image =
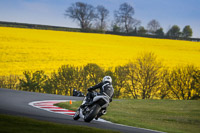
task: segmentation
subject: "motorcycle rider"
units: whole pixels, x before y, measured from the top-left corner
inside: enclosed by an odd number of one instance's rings
[[[89,88],[88,89],[88,94],[87,92],[85,103],[84,101],[80,107],[83,108],[87,105],[89,105],[92,101],[92,99],[96,96],[92,95],[95,93],[92,93],[93,90],[100,89],[100,93],[96,94],[99,95],[105,95],[109,97],[110,99],[109,103],[110,102],[112,102],[112,98],[114,93],[114,89],[112,85],[112,78],[109,76],[105,76],[102,81],[103,82],[101,82],[96,85]],[[102,109],[105,110],[105,114],[106,112],[106,108]],[[99,119],[97,118],[101,116],[99,116],[95,119]]]

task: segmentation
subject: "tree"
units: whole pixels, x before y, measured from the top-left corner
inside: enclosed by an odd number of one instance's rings
[[[155,34],[156,31],[161,28],[161,27],[158,21],[154,19],[152,20],[148,23],[147,28],[150,33]]]
[[[171,27],[167,33],[167,36],[171,38],[179,38],[181,33],[180,34],[180,30],[179,26],[176,25],[172,26],[172,29]]]
[[[161,29],[156,30],[155,35],[159,37],[164,37],[164,35],[163,28],[159,28]]]
[[[43,87],[45,84],[46,79],[47,81],[47,77],[44,73],[44,71],[37,71],[33,73],[29,71],[26,71],[22,74],[24,74],[25,78],[19,79],[20,83],[20,85],[23,89],[23,90],[27,91],[40,92],[44,92]]]
[[[174,98],[182,100],[188,100],[192,99],[195,95],[198,96],[198,94],[196,90],[200,88],[197,87],[199,87],[198,82],[200,82],[196,80],[198,76],[197,71],[198,69],[191,65],[191,66],[182,67],[178,67],[172,71],[169,77],[166,81],[168,86],[172,92]]]
[[[164,68],[161,72],[160,81],[160,85],[157,92],[157,97],[159,97],[161,99],[171,99],[171,95],[172,95],[170,88],[168,87],[166,82],[170,75],[169,70],[165,68],[165,70]]]
[[[119,33],[121,30],[119,25],[115,23],[116,24],[112,24],[112,26],[111,24],[112,30],[114,33]]]
[[[182,32],[182,36],[185,38],[187,38],[191,37],[193,32],[190,26],[188,25],[186,26],[185,26]]]
[[[5,88],[14,89],[18,89],[18,85],[17,84],[19,77],[16,75],[12,75],[8,76],[0,76],[0,88]]]
[[[192,99],[196,99],[194,100],[200,99],[200,70],[196,69],[195,72],[194,76],[193,74],[193,78],[195,82],[195,83],[193,87],[194,87],[194,95],[190,98]]]
[[[97,17],[99,20],[99,27],[98,25],[99,28],[97,29],[104,30],[105,30],[106,26],[106,24],[105,20],[108,16],[109,12],[104,6],[99,5],[98,7],[97,5]]]
[[[77,3],[73,4],[69,7],[68,8],[65,12],[65,16],[66,16],[73,19],[74,20],[79,22],[79,24],[83,30],[89,29],[90,28],[92,24],[91,22],[96,18],[95,9],[93,6],[86,3],[79,2],[75,2]]]
[[[134,29],[132,28],[137,26],[141,23],[140,21],[133,18],[134,12],[134,8],[130,5],[126,3],[122,3],[124,4],[121,4],[119,10],[117,11],[115,11],[114,18],[115,16],[115,20],[116,22],[121,24],[125,30],[126,33],[132,32],[130,31]]]
[[[57,79],[58,77],[58,82],[62,83],[60,84],[59,93],[63,95],[64,94],[68,95],[72,95],[72,91],[74,87],[74,81],[76,77],[75,76],[75,67],[68,65],[65,65],[61,66],[58,70]]]
[[[83,82],[85,77],[81,75],[83,75],[83,67],[75,67],[74,71],[75,70],[74,74],[75,78],[76,79],[72,82],[74,83],[74,88],[79,91],[82,91],[83,93],[84,89],[83,86]]]
[[[145,53],[137,58],[135,64],[135,75],[136,85],[140,92],[141,97],[142,99],[146,99],[153,98],[153,97],[156,92],[160,82],[160,73],[162,66],[160,62],[156,60],[156,56],[152,53]]]
[[[142,26],[140,26],[138,30],[138,34],[141,35],[146,35],[147,30]]]
[[[102,68],[96,64],[92,63],[87,64],[86,67],[85,65],[83,69],[84,85],[84,89],[87,90],[87,88],[94,85],[100,83],[98,82],[102,81],[103,75],[104,74]]]
[[[117,66],[119,67],[115,67],[115,71],[114,71],[116,79],[116,83],[114,96],[117,98],[121,98],[119,97],[123,95],[122,94],[123,89],[125,89],[127,74],[126,67],[124,66]]]
[[[136,66],[135,64],[131,62],[132,63],[130,63],[126,65],[127,73],[127,81],[128,81],[126,85],[126,92],[129,96],[131,93],[132,98],[137,99],[139,96],[139,90],[137,86],[136,81],[135,72],[136,74],[135,70]]]

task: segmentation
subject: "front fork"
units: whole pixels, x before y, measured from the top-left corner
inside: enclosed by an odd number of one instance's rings
[[[84,119],[83,110],[82,108],[79,108],[79,116]]]

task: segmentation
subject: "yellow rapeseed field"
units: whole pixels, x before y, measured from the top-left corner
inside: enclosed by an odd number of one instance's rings
[[[59,67],[63,65],[70,64],[76,66],[82,66],[88,63],[95,63],[99,65],[104,68],[114,67],[116,66],[125,64],[133,60],[140,54],[144,52],[153,52],[157,56],[159,60],[162,60],[165,65],[172,67],[180,65],[192,64],[200,68],[200,43],[198,42],[180,41],[176,40],[158,39],[154,39],[138,37],[130,37],[113,35],[109,35],[88,33],[68,32],[32,29],[12,28],[0,27],[0,76],[5,75],[22,75],[23,71],[28,70],[34,71],[37,70],[44,70],[47,74],[55,70]]]

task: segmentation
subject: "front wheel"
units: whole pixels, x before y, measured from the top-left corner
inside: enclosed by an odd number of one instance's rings
[[[78,120],[80,118],[79,113],[80,115],[80,109],[78,109],[74,115],[73,118],[74,120]]]
[[[101,109],[100,105],[96,104],[95,104],[91,107],[90,111],[85,114],[84,120],[85,122],[89,122],[92,121]]]

